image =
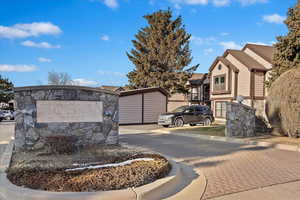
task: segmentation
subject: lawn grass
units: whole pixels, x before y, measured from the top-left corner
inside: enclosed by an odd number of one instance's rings
[[[168,131],[173,132],[180,132],[196,134],[202,135],[217,136],[224,137],[225,135],[225,125],[220,125],[204,126],[198,125],[200,126],[190,127],[187,126],[183,127],[177,128],[172,128],[168,129]]]

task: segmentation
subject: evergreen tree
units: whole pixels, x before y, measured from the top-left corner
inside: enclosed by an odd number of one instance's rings
[[[132,41],[134,48],[127,55],[130,61],[135,65],[135,69],[127,74],[129,81],[129,87],[134,88],[161,87],[172,93],[179,92],[187,92],[186,83],[191,76],[193,72],[197,69],[198,65],[188,68],[187,68],[192,59],[191,55],[191,51],[189,47],[190,34],[186,33],[184,25],[182,25],[182,20],[181,15],[172,21],[172,10],[161,10],[152,14],[144,16],[149,25],[139,30],[135,37],[136,39]]]
[[[0,74],[0,102],[8,103],[9,101],[13,99],[13,87],[14,87],[12,83],[13,82],[10,82],[7,78],[3,78]]]
[[[273,82],[282,74],[291,68],[295,68],[300,66],[300,0],[298,0],[294,8],[290,8],[288,12],[288,16],[284,23],[287,25],[289,31],[286,36],[281,36],[277,38],[278,42],[275,45],[276,50],[273,57],[274,65],[269,81],[266,83],[269,88]]]

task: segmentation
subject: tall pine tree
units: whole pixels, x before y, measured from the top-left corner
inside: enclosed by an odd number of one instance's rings
[[[300,0],[298,0],[294,8],[290,8],[288,12],[288,16],[284,23],[287,25],[289,31],[286,36],[281,36],[277,38],[278,42],[275,45],[276,50],[273,57],[274,65],[269,81],[266,83],[269,88],[273,82],[282,74],[292,68],[299,67],[300,65]]]
[[[12,98],[13,100],[13,87],[14,87],[12,83],[13,82],[10,82],[7,78],[3,78],[0,74],[0,102],[3,102],[8,103]]]
[[[189,42],[191,35],[186,32],[180,16],[173,20],[171,10],[161,10],[152,14],[144,16],[149,25],[143,28],[135,35],[136,39],[132,41],[134,48],[127,55],[130,61],[135,65],[135,69],[128,73],[129,85],[132,89],[133,88],[161,87],[172,93],[179,92],[186,93],[187,89],[186,85],[187,81],[191,76],[193,72],[197,69],[198,65],[190,67],[187,66],[192,62],[191,51],[189,47]]]

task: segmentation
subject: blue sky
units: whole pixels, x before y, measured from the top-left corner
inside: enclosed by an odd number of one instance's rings
[[[282,22],[286,16],[287,9],[295,4],[297,0],[0,0],[0,74],[10,79],[17,86],[47,84],[47,75],[49,71],[66,72],[79,84],[91,86],[110,85],[123,85],[127,83],[126,74],[135,67],[129,62],[125,53],[133,47],[131,41],[140,28],[146,26],[146,21],[141,17],[157,10],[171,8],[176,16],[181,14],[188,33],[192,34],[191,46],[193,59],[192,64],[201,64],[197,72],[206,72],[217,55],[221,55],[225,48],[240,49],[246,42],[266,44],[270,45],[276,41],[276,36],[286,34],[287,28]]]

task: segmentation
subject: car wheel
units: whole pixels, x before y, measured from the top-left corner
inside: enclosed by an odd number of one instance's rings
[[[182,118],[177,118],[174,123],[175,127],[182,127],[184,124],[184,122]]]
[[[169,128],[169,125],[163,125],[164,128]]]
[[[192,124],[188,124],[191,126],[196,126],[196,124],[190,123]]]
[[[204,126],[210,126],[212,122],[210,118],[206,118],[203,123]]]

